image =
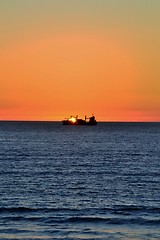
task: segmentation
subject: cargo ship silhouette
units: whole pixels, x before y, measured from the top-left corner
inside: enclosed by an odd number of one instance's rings
[[[96,118],[95,120],[95,116],[92,115],[92,116],[88,118],[85,116],[85,119],[79,119],[78,116],[74,117],[75,116],[69,116],[71,117],[64,120],[62,120],[63,125],[96,125],[97,123]]]

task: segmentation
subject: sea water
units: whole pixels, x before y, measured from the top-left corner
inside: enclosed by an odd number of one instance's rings
[[[0,239],[122,239],[160,239],[160,123],[100,123],[96,126],[64,126],[59,122],[0,122]]]

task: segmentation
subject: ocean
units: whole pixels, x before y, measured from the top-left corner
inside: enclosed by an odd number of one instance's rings
[[[76,239],[135,239],[160,239],[160,123],[99,123],[95,126],[64,126],[59,122],[7,122],[0,121],[0,239]]]

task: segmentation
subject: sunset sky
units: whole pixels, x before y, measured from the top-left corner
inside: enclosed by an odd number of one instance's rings
[[[160,121],[160,0],[0,0],[0,120],[60,120],[71,115],[78,115],[82,117],[94,113],[98,121]]]

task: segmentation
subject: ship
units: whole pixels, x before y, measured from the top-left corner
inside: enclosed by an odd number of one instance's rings
[[[88,118],[89,117],[85,116],[85,119],[79,119],[78,116],[71,116],[68,118],[64,120],[62,120],[63,125],[88,125],[92,126],[97,124],[97,122],[94,115],[92,115],[92,116]]]

